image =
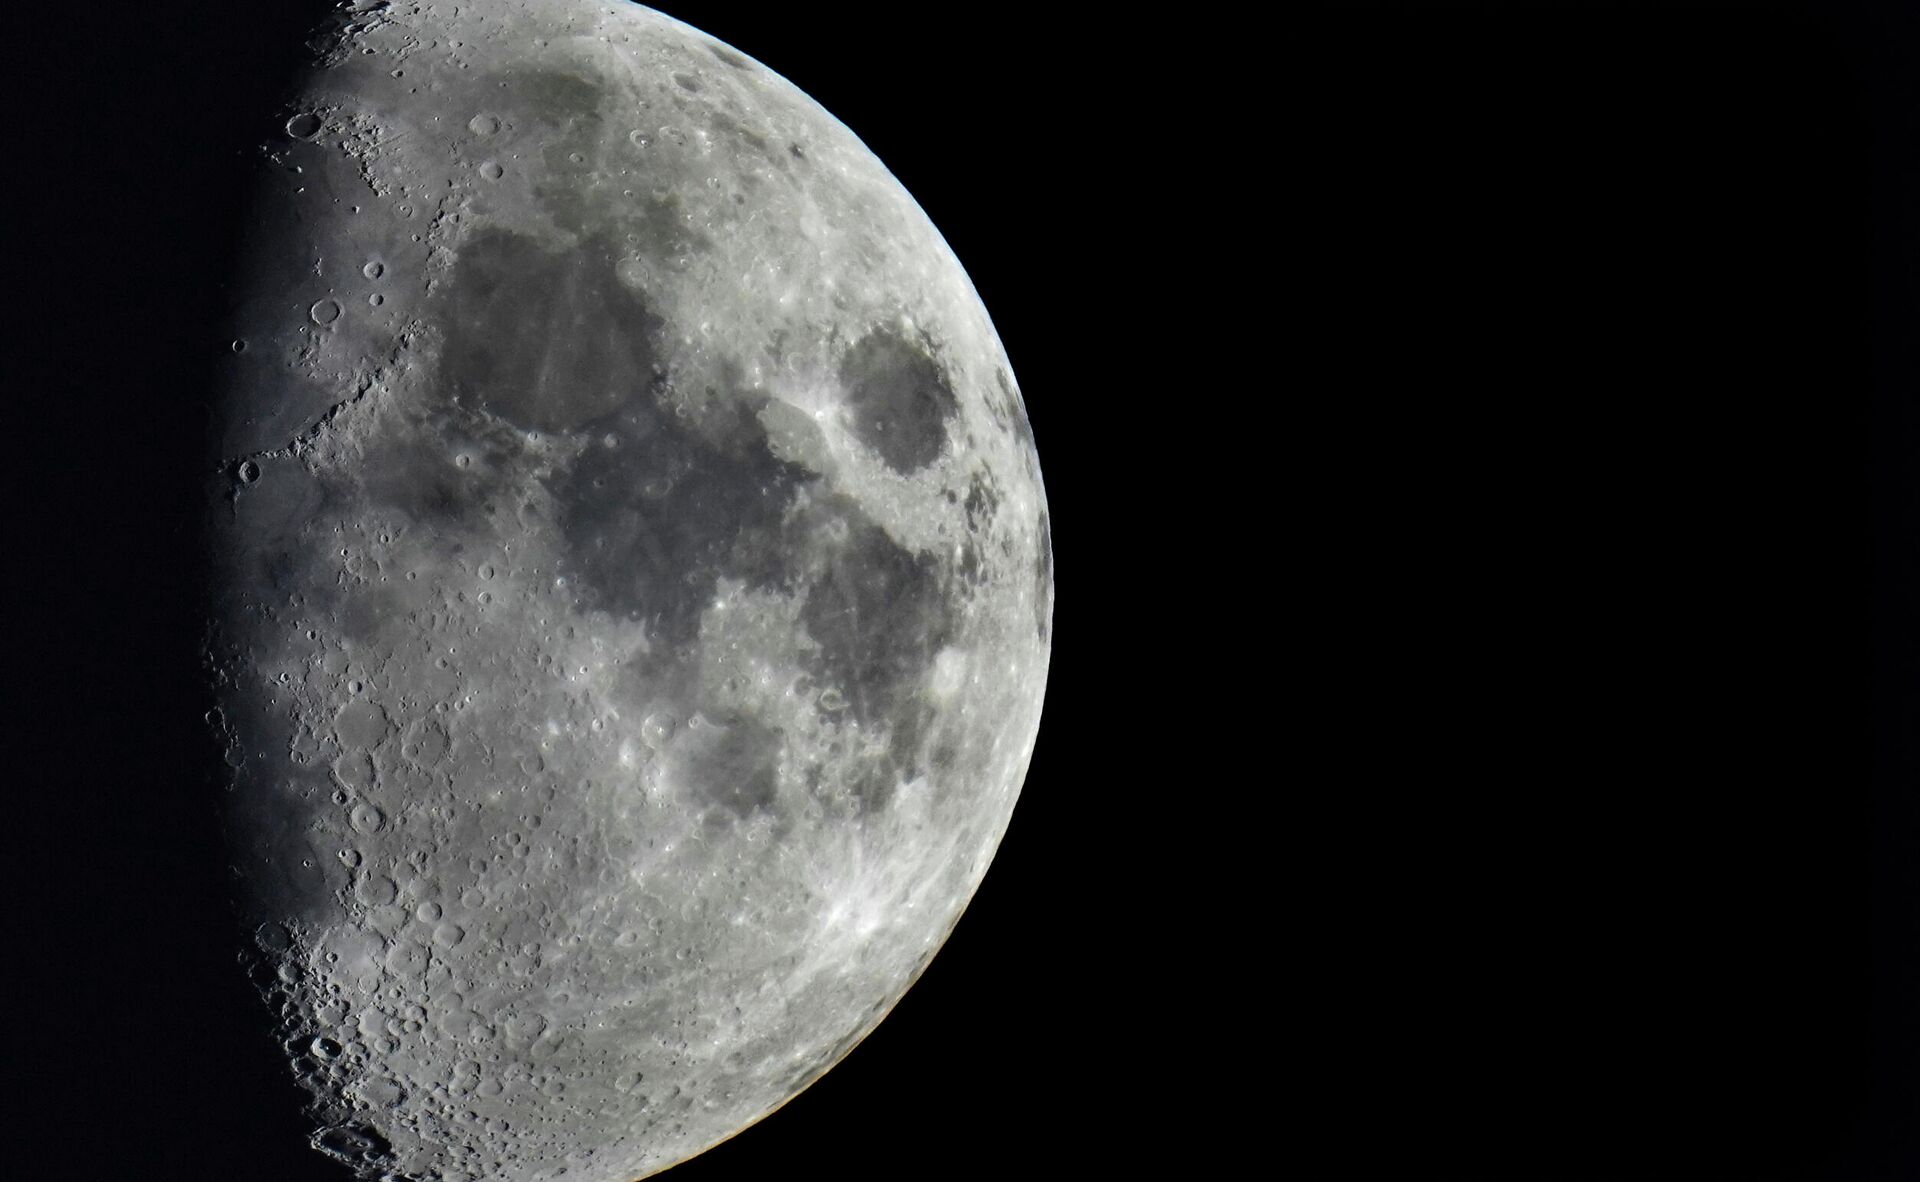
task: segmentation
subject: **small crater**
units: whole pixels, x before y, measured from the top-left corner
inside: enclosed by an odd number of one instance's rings
[[[309,311],[310,318],[316,325],[329,326],[339,319],[342,309],[338,301],[330,298],[326,298],[311,304]]]
[[[501,128],[501,120],[495,115],[488,113],[480,113],[472,117],[468,123],[469,130],[478,135],[489,136],[496,134]]]
[[[323,122],[320,116],[311,112],[301,112],[291,117],[285,124],[286,134],[295,139],[310,140],[320,132],[323,126]]]
[[[496,161],[488,161],[481,164],[478,169],[481,176],[487,180],[494,181],[501,179],[504,174],[504,167]]]

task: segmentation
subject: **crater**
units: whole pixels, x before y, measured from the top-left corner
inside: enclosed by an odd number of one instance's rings
[[[381,1134],[363,1125],[342,1125],[325,1129],[315,1134],[313,1142],[316,1147],[331,1156],[353,1165],[376,1165],[390,1161],[392,1146]]]

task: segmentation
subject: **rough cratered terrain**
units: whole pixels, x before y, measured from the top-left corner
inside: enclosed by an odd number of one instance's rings
[[[352,7],[317,41],[317,63],[261,153],[262,191],[236,299],[235,338],[211,471],[218,592],[211,650],[230,765],[234,861],[255,934],[253,966],[316,1108],[318,1146],[374,1178],[622,1182],[685,1159],[767,1113],[838,1060],[898,999],[950,931],[1004,832],[1033,748],[1047,666],[1052,563],[1040,473],[1005,353],[963,271],[919,208],[853,135],[782,79],[687,27],[637,6],[552,2]]]

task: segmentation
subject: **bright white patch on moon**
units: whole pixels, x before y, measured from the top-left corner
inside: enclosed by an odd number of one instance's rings
[[[625,1182],[696,1154],[772,1110],[840,1059],[896,1002],[950,932],[1004,833],[1035,743],[1050,648],[1051,550],[1040,470],[1005,352],[965,273],[921,210],[856,137],[779,76],[682,24],[633,5],[505,1],[346,10],[267,146],[222,396],[213,532],[218,591],[210,651],[230,765],[234,863],[257,935],[256,969],[320,1124],[315,1144],[374,1179]]]

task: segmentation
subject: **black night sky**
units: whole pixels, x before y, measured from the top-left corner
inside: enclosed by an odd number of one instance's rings
[[[929,212],[977,284],[1020,377],[1048,485],[1058,589],[1048,709],[1028,784],[1001,854],[947,949],[872,1038],[788,1107],[670,1178],[1215,1177],[1231,1168],[1311,1178],[1907,1180],[1920,1168],[1920,19],[1896,3],[1352,2],[1242,10],[661,4],[790,78],[861,135]],[[7,548],[14,665],[8,1091],[0,1177],[325,1182],[337,1171],[305,1147],[297,1095],[232,955],[197,678],[196,472],[246,147],[260,135],[320,2],[214,0],[10,13],[13,234],[8,260],[25,359],[6,370],[18,539]]]

